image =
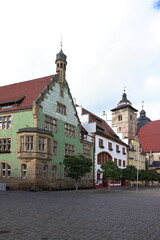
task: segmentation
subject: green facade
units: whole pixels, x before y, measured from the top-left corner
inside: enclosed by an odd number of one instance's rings
[[[35,129],[33,128],[41,129],[45,129],[45,115],[57,120],[57,131],[53,133],[53,141],[56,141],[58,143],[57,154],[53,155],[50,166],[56,166],[56,177],[55,181],[60,179],[64,179],[64,167],[63,162],[65,155],[65,144],[74,145],[75,153],[76,154],[80,153],[83,154],[83,146],[84,142],[80,140],[79,136],[80,134],[80,124],[70,91],[67,83],[62,84],[53,78],[51,86],[47,91],[43,93],[43,98],[38,102],[36,98],[33,104],[33,108],[29,110],[22,110],[15,112],[9,112],[1,113],[0,116],[7,115],[11,115],[11,129],[0,129],[0,138],[11,138],[11,153],[0,153],[0,162],[8,163],[11,167],[11,178],[17,178],[21,179],[21,165],[24,161],[22,162],[18,154],[20,147],[20,143],[17,136],[19,131],[25,129],[24,133],[28,129]],[[75,130],[75,134],[74,138],[65,135],[65,124],[69,124],[73,126]],[[66,106],[66,114],[58,113],[57,110],[57,103],[60,103]],[[94,156],[92,143],[88,144],[91,149],[91,160],[93,161]],[[5,182],[5,178],[1,177],[0,181]],[[49,177],[51,174],[51,168],[49,168]],[[29,159],[26,159],[26,163],[30,161]],[[93,168],[92,170],[91,176],[93,176]],[[37,168],[35,164],[35,173]],[[36,107],[37,111],[34,111]],[[87,142],[84,143],[87,144]]]
[[[20,128],[23,128],[27,126],[32,127],[34,127],[33,118],[33,114],[31,110],[27,110],[29,111],[10,112],[6,113],[5,114],[6,115],[11,115],[11,128],[9,129],[1,129],[0,132],[0,138],[11,138],[11,153],[0,153],[0,162],[8,162],[11,167],[11,176],[14,177],[20,177],[20,161],[17,157],[17,133]],[[1,114],[3,116],[4,114]]]

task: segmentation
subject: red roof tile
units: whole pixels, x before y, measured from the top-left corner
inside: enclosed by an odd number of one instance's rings
[[[96,122],[97,130],[99,129],[103,131],[104,132],[98,131],[96,132],[99,134],[101,134],[123,145],[127,146],[128,145],[124,143],[112,129],[107,123],[106,121],[92,113],[87,110],[83,108],[82,109],[82,114],[89,114],[89,122]]]
[[[142,146],[143,150],[145,153],[154,152],[160,152],[160,120],[155,120],[157,121],[152,121],[148,123],[139,129],[138,133],[138,137]]]
[[[40,93],[45,89],[46,85],[50,82],[53,75],[52,75],[50,76],[49,76],[32,80],[18,83],[13,84],[0,87],[0,105],[3,106],[11,105],[19,101],[18,106],[16,107],[13,106],[12,108],[10,107],[5,109],[0,109],[0,112],[3,112],[23,109],[32,108],[33,102],[33,101],[37,99]]]

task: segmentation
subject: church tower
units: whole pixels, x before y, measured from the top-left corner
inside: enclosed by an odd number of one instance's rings
[[[56,56],[56,62],[55,60],[56,66],[56,71],[59,75],[59,81],[63,83],[65,83],[66,79],[65,75],[66,73],[66,67],[67,63],[66,59],[67,59],[66,55],[63,53],[62,49],[62,47],[60,51]]]
[[[137,128],[138,130],[146,124],[151,121],[146,115],[146,112],[143,108],[143,104],[142,106],[142,110],[140,112],[140,116],[141,117],[137,118],[138,125],[137,123]]]
[[[117,133],[122,133],[124,139],[125,138],[134,139],[137,132],[137,111],[139,111],[132,107],[132,103],[127,99],[127,95],[124,89],[124,92],[122,96],[122,100],[117,104],[117,107],[116,107],[111,110],[112,112],[112,127],[117,127]]]

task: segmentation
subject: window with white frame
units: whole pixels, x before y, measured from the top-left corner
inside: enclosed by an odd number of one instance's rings
[[[45,118],[45,129],[46,129],[53,132],[57,132],[57,120],[51,117],[46,115]]]
[[[21,167],[21,176],[22,178],[26,178],[27,174],[27,165],[26,164],[22,164]]]
[[[10,153],[11,147],[11,138],[0,138],[0,153]]]
[[[4,116],[0,116],[0,129],[10,129],[11,127],[11,115],[8,115]]]
[[[52,178],[56,178],[56,166],[52,166]]]
[[[65,155],[68,156],[74,156],[75,154],[75,146],[70,144],[65,144]]]
[[[0,176],[3,177],[10,177],[11,175],[11,166],[9,164],[5,163],[0,163]]]
[[[57,141],[53,141],[53,154],[56,155],[57,155],[58,148],[58,144]]]
[[[38,148],[40,152],[44,152],[45,148],[45,137],[39,137],[39,143]]]
[[[20,152],[26,151],[30,152],[28,151],[33,151],[34,141],[34,137],[32,136],[21,136],[20,139]]]
[[[33,136],[26,136],[26,151],[33,151]]]
[[[65,135],[68,137],[75,138],[75,127],[67,123],[65,123]]]
[[[57,112],[61,114],[66,115],[66,106],[65,105],[58,102],[57,103]]]

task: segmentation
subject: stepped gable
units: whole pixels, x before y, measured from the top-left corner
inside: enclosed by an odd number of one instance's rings
[[[97,132],[98,134],[103,136],[106,137],[107,137],[120,144],[127,146],[127,144],[126,144],[122,141],[121,140],[107,123],[107,122],[94,114],[83,108],[82,109],[82,115],[85,114],[89,114],[89,122],[96,122]]]
[[[156,152],[160,152],[160,120],[155,120],[157,121],[153,121],[149,122],[145,125],[140,128],[138,132],[138,137],[142,146],[143,150],[145,153]]]
[[[28,109],[32,108],[33,103],[44,90],[51,81],[54,75],[44,77],[28,81],[21,82],[13,84],[0,87],[0,112],[5,112],[19,110]]]

